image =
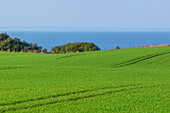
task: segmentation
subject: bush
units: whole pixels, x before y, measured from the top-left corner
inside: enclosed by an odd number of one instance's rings
[[[51,50],[53,53],[70,53],[77,52],[92,51],[97,51],[101,49],[93,43],[83,42],[79,42],[77,43],[69,43],[64,45],[58,46],[53,47]]]
[[[120,49],[119,45],[118,47],[117,45],[115,49]]]

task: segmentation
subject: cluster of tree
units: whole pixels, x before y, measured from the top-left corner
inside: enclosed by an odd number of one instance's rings
[[[93,43],[83,42],[79,42],[77,43],[69,43],[64,45],[58,46],[55,47],[51,49],[52,53],[73,53],[78,52],[93,51],[97,51],[101,49]]]
[[[43,49],[42,48],[41,46],[37,46],[37,45],[36,43],[32,44],[33,43],[28,43],[25,41],[24,40],[22,41],[18,38],[12,38],[14,39],[10,38],[10,36],[6,33],[1,33],[0,36],[0,50],[3,51],[11,51],[22,52],[20,51],[26,52],[33,51],[37,52],[39,49]]]

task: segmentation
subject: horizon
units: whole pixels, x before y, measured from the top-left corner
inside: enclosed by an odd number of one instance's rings
[[[0,30],[1,32],[6,31],[76,31],[74,32],[79,31],[88,31],[86,32],[95,31],[93,32],[97,31],[96,32],[100,31],[107,32],[107,31],[110,32],[117,32],[126,31],[124,32],[128,31],[126,32],[131,31],[149,31],[147,32],[152,31],[170,31],[170,28],[120,28],[104,27],[62,27],[46,26],[40,27],[36,26],[32,27],[33,26],[8,26],[4,27],[0,26]]]

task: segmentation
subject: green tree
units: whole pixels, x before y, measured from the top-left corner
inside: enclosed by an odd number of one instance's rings
[[[97,47],[99,46],[97,46],[93,43],[83,42],[80,42],[76,43],[69,43],[64,45],[58,46],[53,47],[53,48],[50,50],[55,52],[58,53],[62,53],[71,52],[75,52],[80,51],[78,52],[91,51],[96,51],[101,50]]]
[[[12,37],[11,39],[7,33],[1,33],[0,36],[0,50],[6,51],[9,50],[14,50],[20,52],[22,50],[26,51],[30,50],[32,50],[30,51],[39,49],[43,48],[41,46],[37,46],[37,45],[36,43],[32,44],[33,43],[28,43],[24,40],[22,41],[18,38],[16,37],[12,39]]]
[[[9,36],[7,33],[1,33],[0,36],[0,41],[4,40],[10,37]]]
[[[34,50],[38,49],[37,46],[37,44],[35,43],[32,44],[32,49]]]
[[[115,49],[120,49],[120,47],[118,46],[116,46]]]

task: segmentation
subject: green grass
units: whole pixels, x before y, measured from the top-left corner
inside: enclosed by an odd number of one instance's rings
[[[138,112],[142,113],[147,112],[169,112],[170,102],[170,51],[170,47],[155,47],[151,48],[145,48],[127,49],[104,51],[89,52],[68,54],[43,54],[21,53],[16,53],[0,52],[0,112],[24,112],[28,113],[35,112],[46,112],[50,113],[59,112],[67,113],[72,112],[83,112],[92,113],[109,112],[107,113],[116,112],[121,112],[125,113],[132,112]]]

